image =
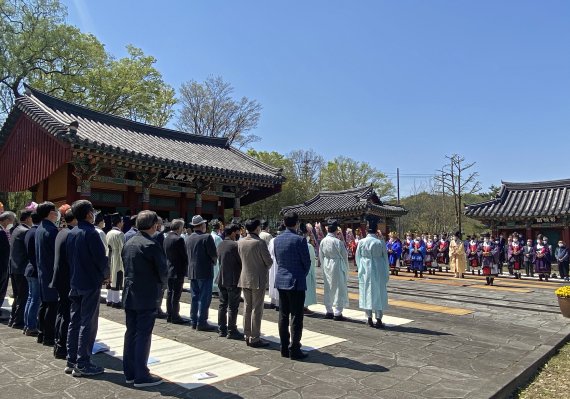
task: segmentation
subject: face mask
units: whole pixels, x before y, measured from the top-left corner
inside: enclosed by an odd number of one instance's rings
[[[562,244],[558,244],[558,245],[561,249],[564,245]]]
[[[12,224],[8,224],[6,228],[6,230],[9,230],[13,228],[13,224],[11,223]]]
[[[537,241],[536,239],[537,244],[540,244],[541,242],[542,241],[538,239]]]
[[[527,246],[532,246],[532,242],[528,241],[530,242],[527,242]]]
[[[160,232],[163,232],[164,230],[164,225],[161,225],[159,229]]]

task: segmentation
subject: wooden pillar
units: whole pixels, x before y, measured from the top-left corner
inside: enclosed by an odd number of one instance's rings
[[[131,216],[137,214],[138,209],[137,198],[137,194],[134,186],[128,186],[127,189],[126,199],[126,203],[128,208],[131,212]]]
[[[150,187],[144,185],[143,183],[142,194],[142,210],[149,210],[150,208]]]
[[[179,206],[180,218],[186,220],[187,215],[187,204],[188,200],[187,195],[185,192],[181,192],[183,193],[180,193]]]
[[[49,178],[46,178],[43,182],[43,193],[42,191],[43,200],[42,202],[48,201],[48,194]]]
[[[367,222],[365,221],[360,223],[361,237],[364,238],[367,236]]]
[[[570,244],[570,226],[567,224],[569,223],[565,223],[563,228],[562,231],[562,242],[563,240],[567,248]]]
[[[202,196],[201,192],[196,192],[195,197],[195,215],[201,215],[202,211]]]
[[[71,164],[67,164],[67,177],[66,202],[71,205],[78,199],[77,187],[77,181],[73,174],[73,167]]]
[[[223,197],[219,197],[218,200],[218,206],[217,211],[219,215],[219,219],[222,220],[224,219],[225,210],[224,203],[224,199]]]
[[[240,218],[241,216],[241,210],[240,197],[236,196],[235,200],[234,201],[233,214],[234,218]]]

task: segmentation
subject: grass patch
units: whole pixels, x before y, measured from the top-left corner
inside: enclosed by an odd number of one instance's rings
[[[555,399],[568,398],[570,395],[570,343],[568,343],[560,349],[558,353],[549,360],[529,384],[529,385],[519,391],[514,397],[518,399],[536,399],[557,398]]]

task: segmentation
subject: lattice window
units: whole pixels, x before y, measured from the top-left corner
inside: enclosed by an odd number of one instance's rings
[[[150,200],[150,206],[152,207],[167,208],[172,208],[176,207],[176,200],[173,198],[168,198],[152,197],[151,195]]]
[[[103,192],[91,191],[91,198],[92,202],[103,203],[119,204],[123,203],[123,193],[113,192]]]

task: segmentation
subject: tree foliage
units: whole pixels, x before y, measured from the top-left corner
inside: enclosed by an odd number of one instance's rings
[[[209,77],[202,83],[192,80],[183,84],[180,89],[182,109],[180,111],[176,125],[178,129],[194,134],[212,137],[224,137],[228,139],[229,144],[233,144],[241,148],[245,147],[254,142],[259,141],[260,137],[248,132],[257,127],[262,107],[257,101],[243,97],[239,99],[233,97],[234,88],[220,77]]]
[[[154,68],[155,58],[146,55],[139,49],[132,46],[127,46],[128,56],[117,60],[105,51],[104,46],[92,35],[83,33],[78,29],[65,23],[66,9],[58,0],[0,0],[0,119],[4,119],[11,108],[15,99],[20,93],[23,82],[28,82],[34,87],[73,102],[105,112],[132,119],[161,126],[165,125],[172,116],[175,99],[174,90],[164,82],[158,70]]]
[[[344,156],[339,156],[328,162],[322,173],[322,185],[324,189],[334,191],[372,185],[375,189],[379,197],[385,199],[394,199],[394,184],[389,180],[385,174],[373,167],[368,162],[360,162]]]

